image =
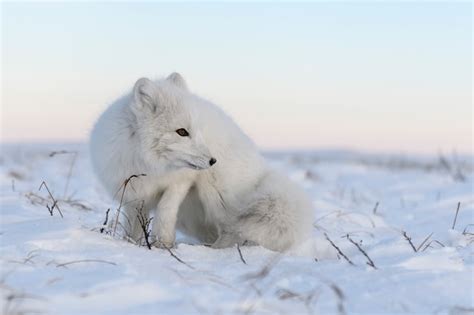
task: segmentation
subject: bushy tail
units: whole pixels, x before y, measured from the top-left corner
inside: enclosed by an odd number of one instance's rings
[[[242,239],[254,242],[269,249],[279,251],[284,251],[300,243],[308,238],[312,227],[313,217],[311,203],[302,189],[285,177],[273,171],[269,171],[266,175],[260,182],[251,201],[247,207],[245,213],[239,217],[240,234]]]

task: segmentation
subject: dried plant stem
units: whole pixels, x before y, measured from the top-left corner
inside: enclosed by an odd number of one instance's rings
[[[373,211],[374,216],[376,214],[379,204],[379,202],[377,201],[374,207],[372,213]]]
[[[445,245],[437,240],[433,240],[431,241],[425,245],[425,246],[422,251],[425,251],[428,247],[432,247],[431,244],[434,243],[435,243],[441,246],[441,247],[445,247]]]
[[[150,226],[153,219],[153,217],[149,218],[147,216],[143,211],[144,207],[144,201],[142,201],[140,208],[136,208],[137,212],[137,218],[139,222],[140,226],[142,230],[143,236],[145,240],[145,242],[149,250],[151,250],[152,246],[150,242],[150,237],[151,231]]]
[[[453,231],[454,229],[456,224],[457,218],[459,211],[461,202],[458,202],[456,211],[454,219],[452,226]]]
[[[243,279],[248,280],[252,280],[252,279],[256,281],[263,279],[270,273],[272,269],[283,257],[280,253],[278,253],[269,260],[260,270],[256,272],[252,272],[242,276]]]
[[[56,268],[57,267],[65,267],[65,266],[77,263],[82,263],[95,262],[108,264],[113,265],[117,265],[116,263],[104,260],[96,259],[82,259],[84,260],[79,260],[67,262],[65,263],[57,264]]]
[[[107,209],[105,219],[103,225],[104,226],[100,229],[100,233],[103,233],[105,231],[105,227],[107,226],[109,215],[110,209],[111,208]]]
[[[431,237],[434,233],[432,232],[431,234],[427,236],[424,240],[417,248],[416,252],[418,252],[422,247]]]
[[[468,224],[463,230],[462,234],[465,235],[474,235],[474,233],[473,233],[469,231],[471,226],[474,226],[474,224]]]
[[[40,191],[42,187],[45,187],[49,195],[53,202],[53,204],[50,208],[48,204],[46,206],[52,217],[53,213],[55,207],[58,211],[61,217],[62,218],[63,218],[63,214],[58,205],[58,201],[54,198],[45,181],[43,181],[40,186],[39,189]]]
[[[341,288],[339,287],[334,283],[329,283],[328,285],[335,295],[337,299],[337,303],[338,313],[341,315],[347,314],[346,313],[344,303],[345,297],[343,292]]]
[[[191,269],[195,269],[194,267],[185,262],[176,255],[173,252],[170,248],[163,245],[162,245],[169,253],[171,256],[179,262],[185,265],[189,268]]]
[[[366,257],[368,261],[366,262],[367,264],[375,269],[377,269],[377,268],[372,260],[367,253],[363,250],[359,244],[350,238],[349,234],[347,234],[346,237],[351,243],[355,245],[362,254]]]
[[[237,244],[237,250],[239,254],[241,260],[244,264],[248,264],[247,263],[245,260],[241,251],[240,246],[241,245]]]
[[[403,233],[404,238],[406,239],[415,253],[417,252],[417,250],[413,243],[412,242],[411,237],[409,237],[405,231],[402,231]]]
[[[349,264],[354,265],[355,265],[340,249],[339,247],[334,244],[334,243],[329,237],[326,233],[324,233],[325,237],[328,241],[337,251]]]

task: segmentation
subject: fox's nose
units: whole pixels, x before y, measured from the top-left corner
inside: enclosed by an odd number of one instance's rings
[[[211,158],[209,161],[209,163],[211,166],[215,164],[217,162],[215,158]]]

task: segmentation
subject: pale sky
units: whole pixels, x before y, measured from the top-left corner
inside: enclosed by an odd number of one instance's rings
[[[149,3],[100,3],[2,4],[2,67],[1,142],[86,141],[95,119],[114,99],[129,90],[137,79],[144,76],[155,78],[177,71],[183,75],[192,91],[213,101],[226,110],[261,147],[267,149],[299,149],[344,148],[368,151],[431,153],[456,151],[463,153],[472,152],[472,5],[468,2],[324,3],[313,3],[169,4]]]

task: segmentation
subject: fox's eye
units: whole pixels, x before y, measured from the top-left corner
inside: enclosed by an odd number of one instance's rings
[[[189,136],[189,134],[187,130],[183,128],[179,128],[181,129],[177,129],[176,132],[177,133],[181,136],[184,137]]]

